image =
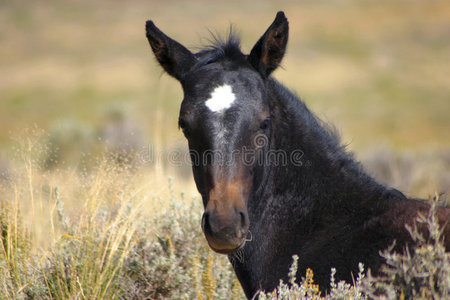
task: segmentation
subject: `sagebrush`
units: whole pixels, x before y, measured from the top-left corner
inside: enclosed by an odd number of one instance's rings
[[[16,166],[0,184],[0,299],[243,299],[244,295],[227,258],[212,252],[205,241],[200,225],[202,209],[200,200],[176,191],[174,178],[158,180],[149,169],[126,165],[105,154],[89,171],[71,170],[47,170],[42,164],[40,153],[46,148],[36,142],[37,138],[25,140],[22,145],[20,155],[10,164]],[[430,236],[426,238],[410,227],[411,235],[418,245],[414,248],[406,249],[403,254],[394,253],[388,249],[382,253],[387,262],[383,275],[375,279],[362,265],[353,283],[335,282],[334,277],[336,270],[330,270],[330,291],[320,291],[314,281],[314,270],[296,270],[296,262],[302,257],[295,257],[289,274],[290,282],[280,284],[274,292],[261,292],[256,296],[261,299],[369,299],[373,298],[392,299],[445,299],[449,297],[450,283],[450,256],[445,250],[434,213],[439,197],[435,197],[428,215],[419,217],[417,222],[426,223]]]

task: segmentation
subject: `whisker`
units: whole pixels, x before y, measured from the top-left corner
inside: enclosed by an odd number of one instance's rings
[[[246,237],[245,241],[248,242],[252,241],[253,237],[251,232],[249,229],[248,234],[247,236],[250,235],[250,237]]]
[[[236,253],[236,257],[239,262],[242,263],[244,262],[244,254],[242,249],[238,250]]]

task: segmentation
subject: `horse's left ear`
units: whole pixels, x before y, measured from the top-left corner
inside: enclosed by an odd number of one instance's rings
[[[179,80],[182,80],[185,74],[193,67],[196,62],[196,57],[189,50],[179,43],[169,37],[156,27],[152,21],[146,21],[146,35],[148,40],[157,60],[167,73]]]
[[[279,65],[285,53],[287,44],[289,27],[287,18],[285,16],[284,12],[281,11],[277,13],[276,18],[264,34],[255,45],[248,56],[248,60],[253,67],[264,77],[268,77],[272,71],[274,71]]]

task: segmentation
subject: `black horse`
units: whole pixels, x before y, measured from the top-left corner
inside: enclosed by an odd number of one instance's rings
[[[410,240],[404,224],[413,221],[417,211],[425,211],[429,208],[424,202],[408,199],[399,191],[385,187],[366,174],[361,166],[341,144],[337,134],[318,119],[301,100],[270,76],[280,63],[284,55],[288,39],[288,22],[283,12],[279,12],[273,22],[248,55],[241,53],[238,38],[231,33],[227,41],[218,41],[213,45],[195,54],[163,33],[149,20],[146,24],[146,35],[157,60],[167,73],[179,80],[184,92],[179,118],[179,126],[188,140],[193,166],[194,178],[205,208],[201,224],[210,248],[219,253],[228,254],[247,297],[252,297],[258,289],[269,291],[275,288],[281,279],[286,279],[293,254],[299,254],[299,273],[303,274],[307,266],[313,269],[316,281],[324,289],[328,288],[331,267],[337,268],[337,278],[351,281],[352,275],[358,273],[357,264],[362,262],[376,274],[383,262],[378,252],[397,240],[396,247],[400,251]],[[445,222],[450,216],[450,209],[442,209],[437,214]],[[449,249],[450,231],[448,225],[445,234]]]

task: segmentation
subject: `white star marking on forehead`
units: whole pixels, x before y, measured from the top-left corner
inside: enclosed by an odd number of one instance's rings
[[[213,92],[212,91],[211,96],[205,103],[205,105],[213,112],[220,112],[231,107],[236,97],[235,96],[230,85],[225,84],[225,85],[215,88]]]

